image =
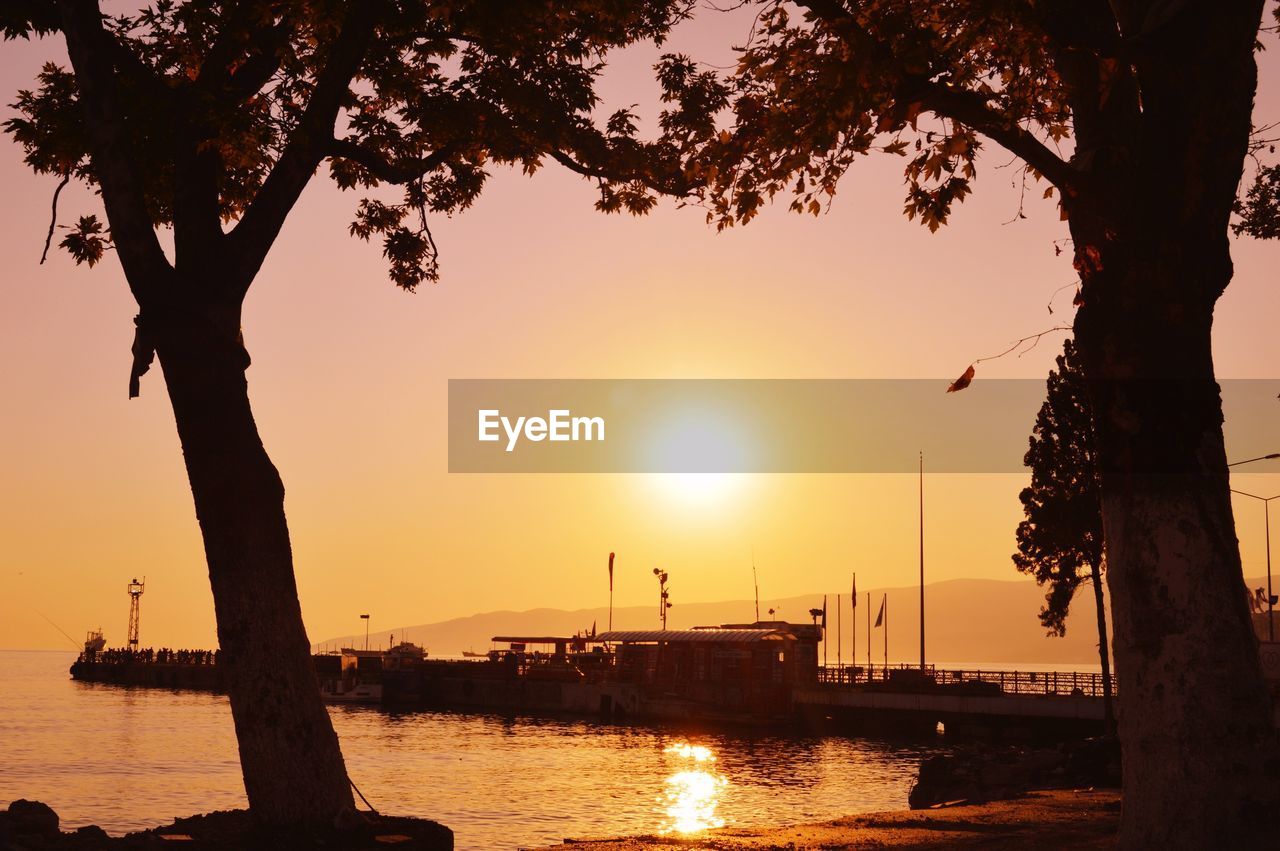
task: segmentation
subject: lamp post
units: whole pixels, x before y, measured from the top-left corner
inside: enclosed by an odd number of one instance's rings
[[[361,614],[360,618],[365,621],[366,627],[366,636],[364,648],[367,652],[368,649],[369,635],[369,628],[370,614]]]
[[[653,571],[659,582],[660,594],[659,611],[662,630],[666,630],[667,620],[667,610],[673,605],[669,600],[669,590],[667,586],[668,580],[668,573],[658,568],[654,568]]]
[[[1269,497],[1265,497],[1231,488],[1232,493],[1262,501],[1264,508],[1264,522],[1266,547],[1267,589],[1268,639],[1271,643],[1275,641],[1274,617],[1274,608],[1275,598],[1272,587],[1271,551],[1269,533],[1269,502],[1280,497],[1280,494]],[[1227,463],[1228,468],[1258,461],[1280,459],[1280,453],[1269,453],[1264,455],[1235,462]]]

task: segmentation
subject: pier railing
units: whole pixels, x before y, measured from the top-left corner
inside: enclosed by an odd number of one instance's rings
[[[1100,697],[1104,695],[1104,682],[1101,673],[1060,671],[1011,671],[938,669],[927,665],[922,672],[918,665],[867,665],[835,665],[819,666],[819,681],[827,684],[922,691],[942,690],[978,694],[1046,695]],[[1112,694],[1118,693],[1112,677]]]

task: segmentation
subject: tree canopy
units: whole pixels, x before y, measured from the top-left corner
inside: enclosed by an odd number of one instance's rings
[[[818,214],[835,194],[837,181],[860,156],[880,152],[907,157],[905,213],[935,231],[971,190],[985,136],[1020,156],[1030,173],[1068,191],[1081,176],[1056,145],[1070,134],[1069,95],[1052,58],[1065,40],[1104,36],[1081,24],[1052,38],[1054,6],[1105,7],[1105,2],[1031,4],[1017,0],[971,0],[939,3],[920,0],[871,0],[848,5],[832,0],[801,0],[802,17],[787,2],[763,2],[757,26],[736,70],[732,100],[732,132],[713,133],[703,140],[689,167],[704,184],[710,219],[721,227],[750,220],[767,201],[780,193],[792,195],[792,210]]]
[[[595,87],[607,51],[648,39],[660,44],[674,24],[688,16],[694,0],[500,2],[496,0],[421,3],[408,0],[276,0],[272,2],[182,2],[159,0],[135,13],[99,17],[95,3],[23,0],[0,11],[0,28],[8,39],[68,30],[71,58],[83,62],[84,75],[51,62],[42,69],[35,88],[20,92],[6,129],[22,144],[30,168],[105,189],[111,230],[91,212],[77,218],[60,244],[80,262],[95,263],[113,242],[127,267],[156,272],[165,264],[158,242],[144,232],[153,227],[172,227],[178,264],[215,244],[241,266],[240,287],[248,284],[297,197],[323,160],[338,187],[363,191],[349,230],[361,239],[380,239],[394,282],[408,290],[438,277],[437,251],[429,226],[431,216],[462,211],[475,201],[494,165],[513,165],[531,173],[550,160],[600,182],[602,209],[644,212],[656,202],[650,188],[683,192],[677,152],[669,140],[640,141],[635,115],[627,108],[602,117]],[[668,102],[660,120],[669,135],[703,133],[719,103],[714,79],[681,56],[665,56],[659,73]],[[374,191],[384,183],[402,187],[397,198]]]

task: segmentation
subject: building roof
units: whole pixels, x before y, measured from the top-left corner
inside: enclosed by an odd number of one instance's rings
[[[553,644],[562,643],[570,643],[576,641],[599,641],[591,636],[567,637],[543,636],[493,636],[490,641],[497,643]]]
[[[695,642],[718,643],[752,643],[768,640],[785,640],[793,637],[784,631],[773,629],[714,629],[631,631],[611,631],[600,634],[593,640],[603,642],[634,643],[688,643]]]

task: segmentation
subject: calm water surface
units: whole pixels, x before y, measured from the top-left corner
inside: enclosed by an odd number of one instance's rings
[[[353,780],[373,805],[384,812],[435,818],[453,828],[459,849],[513,848],[558,842],[561,838],[661,831],[682,832],[726,824],[782,824],[904,806],[921,757],[942,747],[845,738],[714,734],[684,735],[651,727],[603,725],[589,722],[427,712],[390,712],[371,707],[333,707],[331,712]],[[43,800],[60,813],[65,829],[95,823],[116,834],[170,822],[174,817],[246,805],[226,697],[196,692],[135,689],[73,682],[66,674],[74,653],[0,650],[0,804],[22,797]]]

